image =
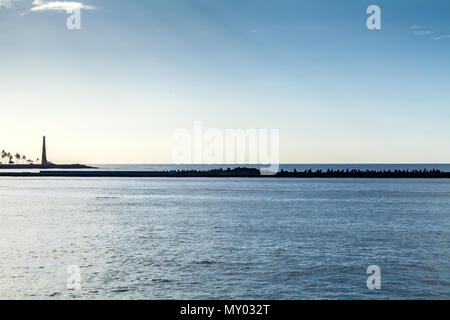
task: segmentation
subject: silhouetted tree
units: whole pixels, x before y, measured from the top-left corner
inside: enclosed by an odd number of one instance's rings
[[[5,150],[2,150],[1,154],[2,162],[3,165],[3,159],[7,158],[7,152],[6,154]]]

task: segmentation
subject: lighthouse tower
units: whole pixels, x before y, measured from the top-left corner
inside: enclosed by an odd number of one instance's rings
[[[42,165],[46,165],[48,164],[46,150],[46,139],[44,135],[43,139],[42,154],[41,161],[42,159]]]

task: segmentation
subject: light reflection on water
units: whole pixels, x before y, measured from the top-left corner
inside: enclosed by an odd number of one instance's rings
[[[390,179],[258,179],[82,178],[0,178],[0,298],[32,298],[57,299],[64,298],[121,299],[128,298],[169,299],[290,299],[450,298],[450,180]],[[380,265],[382,274],[382,289],[375,292],[366,288],[366,268],[373,264]],[[65,289],[68,265],[80,265],[82,290],[78,292]]]

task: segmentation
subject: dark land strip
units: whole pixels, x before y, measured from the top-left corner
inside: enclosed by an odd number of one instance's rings
[[[143,177],[162,177],[185,178],[201,178],[205,177],[216,178],[450,178],[450,172],[445,172],[438,170],[347,170],[322,170],[288,171],[282,170],[273,175],[262,174],[259,169],[251,168],[236,168],[234,169],[219,169],[200,171],[202,170],[183,170],[161,171],[100,171],[96,170],[80,171],[62,171],[58,170],[34,172],[0,172],[0,176],[7,177]],[[27,167],[27,169],[35,169],[36,167]],[[82,168],[91,168],[84,165]],[[53,167],[45,169],[56,169]]]

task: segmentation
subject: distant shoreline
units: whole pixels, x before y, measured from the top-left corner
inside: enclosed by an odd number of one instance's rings
[[[385,179],[400,178],[425,178],[429,179],[444,178],[450,178],[450,172],[445,172],[438,170],[364,170],[330,170],[325,171],[321,170],[289,171],[282,170],[274,175],[265,175],[261,174],[260,170],[253,168],[236,168],[234,169],[194,170],[151,171],[100,171],[96,170],[88,171],[51,171],[29,172],[0,172],[0,177],[97,177],[136,178],[157,177],[180,178],[381,178]],[[64,169],[81,168],[95,168],[81,165],[63,165]],[[45,169],[53,169],[62,168],[60,164],[60,166],[45,167]],[[36,169],[37,166],[31,167],[26,167]]]
[[[8,165],[0,164],[0,170],[7,169],[5,170],[24,169],[31,169],[29,170],[36,169],[97,169],[94,167],[85,165],[77,164],[49,164],[45,165],[25,164],[14,164]]]

